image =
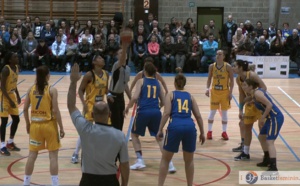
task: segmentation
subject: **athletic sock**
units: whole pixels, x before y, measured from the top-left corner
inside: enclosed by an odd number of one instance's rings
[[[7,142],[9,144],[13,143],[14,141],[14,139],[9,138]]]
[[[245,154],[249,154],[250,146],[244,146],[244,150],[243,150]]]
[[[28,186],[30,185],[31,177],[31,175],[26,175],[25,174],[24,179],[23,185]]]
[[[222,128],[223,132],[226,132],[227,128],[227,124],[222,124]]]
[[[213,123],[208,123],[208,131],[212,131]]]
[[[142,151],[136,151],[137,160],[138,159],[142,159]]]
[[[58,175],[52,175],[51,178],[52,182],[52,186],[59,186]]]
[[[6,143],[5,142],[1,142],[1,148],[6,147]]]

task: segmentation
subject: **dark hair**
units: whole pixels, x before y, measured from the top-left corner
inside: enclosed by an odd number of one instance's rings
[[[89,68],[91,70],[89,70],[92,74],[92,81],[94,84],[95,81],[95,77],[94,79],[95,74],[93,70],[95,66],[94,65],[93,63],[90,63]],[[96,60],[96,59],[100,57],[104,59],[105,59],[105,56],[102,54],[95,54],[92,58],[92,62]]]
[[[144,71],[146,71],[148,75],[152,77],[153,76],[154,76],[156,72],[156,68],[153,63],[149,62],[148,62],[144,64]]]
[[[243,72],[244,71],[248,71],[248,64],[250,64],[246,61],[238,59],[237,61],[236,59],[236,63],[238,67],[242,67]]]
[[[149,62],[154,63],[154,61],[152,57],[147,57],[144,59],[144,63]]]
[[[4,58],[4,62],[0,67],[0,73],[2,73],[2,68],[3,70],[4,66],[9,64],[11,62],[9,62],[12,57],[15,53],[10,51],[11,52],[6,53],[5,57]]]
[[[248,86],[252,86],[254,90],[255,89],[258,88],[259,85],[260,84],[255,81],[251,79],[247,79],[246,78],[245,83],[247,83]]]
[[[36,84],[38,91],[40,95],[44,94],[44,90],[46,85],[48,85],[47,78],[48,73],[49,75],[49,68],[45,65],[41,65],[43,66],[39,66],[36,70]]]
[[[176,75],[175,80],[175,84],[178,89],[183,90],[185,85],[186,85],[186,77],[181,73],[180,73]]]

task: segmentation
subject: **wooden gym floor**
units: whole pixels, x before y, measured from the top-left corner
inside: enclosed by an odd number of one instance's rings
[[[238,185],[238,177],[239,171],[261,171],[265,170],[254,166],[257,162],[261,161],[263,154],[257,138],[258,128],[256,123],[253,132],[253,138],[250,150],[251,161],[234,161],[233,157],[239,154],[231,151],[231,149],[238,146],[240,139],[238,123],[238,90],[236,84],[233,93],[234,96],[231,102],[232,107],[228,113],[228,129],[229,141],[223,141],[221,138],[221,118],[219,114],[216,114],[213,130],[213,140],[207,141],[202,147],[198,142],[195,154],[195,168],[194,185],[204,185],[217,186],[219,185],[230,186]],[[300,115],[299,111],[300,103],[300,82],[298,78],[291,78],[287,79],[263,79],[268,87],[268,91],[275,102],[284,114],[285,120],[283,127],[276,142],[278,166],[279,170],[286,171],[290,170],[299,171],[300,151],[299,145],[300,141],[299,135],[300,131]],[[81,177],[80,164],[71,164],[70,160],[73,153],[78,135],[71,121],[66,105],[69,82],[69,78],[68,74],[57,74],[51,76],[50,81],[58,90],[59,94],[59,105],[66,135],[62,142],[62,147],[59,153],[59,179],[61,185],[78,185],[79,181]],[[22,185],[24,173],[24,169],[28,153],[28,136],[26,132],[23,114],[23,103],[27,89],[34,83],[35,77],[31,72],[31,76],[23,73],[19,77],[19,83],[18,87],[22,101],[19,107],[21,119],[15,140],[16,144],[21,148],[21,152],[12,152],[10,157],[0,156],[0,185]],[[130,186],[148,186],[157,185],[158,171],[161,155],[154,138],[151,138],[147,133],[146,136],[141,138],[144,159],[147,166],[143,171],[130,171]],[[207,131],[207,119],[209,111],[209,98],[204,95],[205,91],[207,76],[190,75],[187,78],[186,90],[192,93],[196,99],[204,121],[205,135]],[[49,173],[49,161],[47,151],[41,151],[36,162],[34,172],[32,178],[32,185],[51,185]],[[182,186],[186,185],[183,159],[181,151],[174,156],[173,161],[177,169],[175,174],[167,176],[165,185],[175,186]],[[174,90],[173,81],[175,77],[169,75],[164,77],[170,91]],[[130,164],[134,164],[136,156],[130,141],[128,147],[130,158]],[[131,116],[132,108],[130,113],[125,119],[123,133],[127,135]],[[77,98],[77,108],[82,108],[79,98]],[[7,128],[6,139],[8,138],[10,132]],[[126,96],[126,104],[129,102]]]

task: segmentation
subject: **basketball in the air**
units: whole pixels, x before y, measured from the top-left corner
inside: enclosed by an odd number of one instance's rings
[[[133,32],[131,30],[127,29],[123,31],[122,31],[120,35],[121,41],[125,43],[131,43],[133,38]]]

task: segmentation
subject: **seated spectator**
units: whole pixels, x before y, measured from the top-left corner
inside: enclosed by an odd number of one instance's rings
[[[178,35],[177,42],[174,46],[174,50],[176,65],[175,71],[178,72],[182,72],[182,71],[184,67],[187,53],[188,53],[186,44],[183,40],[183,36],[182,35]]]
[[[63,32],[63,29],[59,28],[58,31],[58,35],[62,36],[61,37],[61,41],[65,43],[66,44],[67,44],[67,40],[68,42],[67,37]]]
[[[92,34],[90,34],[90,30],[89,29],[85,29],[83,34],[79,37],[79,43],[81,43],[83,38],[86,38],[89,43],[92,44],[93,40],[94,39]]]
[[[270,43],[271,39],[269,35],[269,33],[267,29],[263,29],[263,36],[264,36],[266,41],[269,45],[270,47]]]
[[[169,23],[165,23],[164,26],[164,27],[161,32],[162,37],[166,36],[165,35],[165,32],[171,32]]]
[[[118,49],[119,51],[120,45],[119,46],[118,42],[115,41],[114,34],[110,34],[108,38],[108,42],[109,41],[107,45],[106,46],[106,51],[105,49],[106,54],[105,69],[109,71],[111,71],[111,69],[113,65],[116,61],[118,61],[117,55]]]
[[[285,39],[282,35],[282,31],[279,29],[276,30],[276,35],[275,36],[271,38],[270,42],[272,43],[276,38],[280,38],[282,44],[284,45],[286,40]]]
[[[33,36],[33,33],[31,32],[29,32],[27,37],[23,42],[22,46],[23,54],[23,60],[24,58],[23,64],[23,68],[25,68],[29,70],[32,70],[35,66],[36,62],[36,58],[35,51],[37,47],[37,43],[38,44],[36,40]]]
[[[40,39],[38,45],[36,49],[35,54],[37,57],[37,62],[34,67],[36,68],[42,65],[45,65],[49,67],[50,66],[49,62],[50,58],[50,51],[44,39]]]
[[[57,35],[56,37],[56,41],[52,44],[51,48],[52,56],[50,68],[53,72],[53,70],[60,71],[65,71],[65,57],[66,45],[61,39],[61,35]]]
[[[158,42],[157,41],[157,37],[154,35],[152,35],[151,40],[152,41],[148,43],[148,52],[149,56],[153,58],[154,62],[154,66],[155,65],[157,69],[160,69],[159,58],[160,46]]]
[[[245,23],[241,22],[239,23],[239,27],[237,27],[242,29],[242,34],[244,35],[248,33],[244,26],[244,24]]]
[[[286,41],[287,37],[292,35],[292,30],[289,29],[289,23],[285,22],[286,23],[283,23],[282,35]]]
[[[8,43],[10,39],[10,34],[6,29],[5,25],[1,25],[1,28],[0,37],[4,39],[2,40],[6,43]]]
[[[55,37],[56,33],[52,30],[51,29],[51,25],[48,23],[46,23],[45,28],[46,29],[42,31],[42,35],[41,38],[44,39],[48,47],[52,47],[51,46],[55,40]]]
[[[9,41],[6,45],[6,51],[8,51],[13,52],[18,54],[19,62],[19,64],[22,68],[23,63],[22,62],[22,42],[18,39],[18,35],[16,34],[12,34],[10,37]]]
[[[178,36],[182,36],[183,41],[185,41],[186,30],[183,28],[182,23],[181,21],[177,21],[176,24],[176,28],[175,28],[171,31],[171,35],[174,37],[175,41],[175,43],[179,43],[177,42]]]
[[[210,32],[211,34],[209,26],[206,24],[204,25],[203,26],[202,31],[200,33],[200,37],[202,41],[203,42],[207,40],[208,40],[209,36]]]
[[[242,33],[242,29],[240,28],[238,28],[235,35],[232,37],[232,47],[233,45],[232,52],[235,54],[237,51],[238,47],[240,43],[244,41],[245,37]]]
[[[2,59],[3,59],[6,54],[6,49],[5,44],[2,39],[2,37],[0,37],[0,65],[4,64],[3,63]]]
[[[271,23],[268,29],[268,31],[270,38],[273,38],[276,34],[277,29],[275,27],[275,23]]]
[[[40,18],[39,17],[35,17],[35,22],[33,24],[32,31],[34,36],[36,40],[39,40],[41,37],[42,31],[44,30],[44,26],[43,25],[40,21]]]
[[[120,37],[117,32],[117,29],[114,27],[112,27],[110,31],[110,33],[114,35],[115,40],[120,46]]]
[[[83,31],[80,25],[80,23],[77,19],[75,20],[74,21],[73,25],[70,29],[70,37],[73,37],[74,43],[78,43],[78,38],[79,36],[82,32]]]
[[[192,72],[196,73],[196,71],[198,71],[200,63],[200,59],[202,51],[201,45],[199,45],[199,42],[197,36],[193,36],[191,45],[189,45],[188,53],[187,68],[187,72]]]
[[[256,26],[257,27],[253,30],[256,31],[257,35],[258,38],[263,35],[263,29],[264,31],[262,24],[262,22],[261,21],[257,21]],[[267,38],[266,39],[267,41]]]
[[[152,30],[152,31],[147,38],[147,42],[151,42],[152,36],[155,36],[157,39],[158,44],[160,44],[162,41],[162,35],[161,37],[160,33],[156,27],[155,26]]]
[[[273,41],[272,41],[270,49],[270,55],[273,56],[280,56],[285,55],[284,47],[282,43],[280,38],[277,38]]]
[[[22,42],[23,41],[22,36],[18,31],[18,29],[17,28],[13,28],[12,33],[13,34],[17,34],[18,35],[18,39]],[[25,39],[26,39],[26,38],[25,37]]]
[[[289,55],[290,55],[290,59],[293,60],[294,60],[293,58],[294,56],[292,54],[293,49],[298,45],[299,41],[298,31],[297,29],[293,29],[292,35],[288,36],[286,39],[285,46],[285,50],[288,56]]]
[[[116,34],[119,34],[120,33],[119,26],[113,19],[111,20],[110,21],[106,26],[107,28],[107,39],[111,33],[111,29],[114,28],[116,29]]]
[[[106,44],[107,38],[107,32],[108,32],[103,20],[99,20],[98,25],[96,29],[96,34],[100,34],[101,35],[102,34],[104,39],[103,39],[105,42]]]
[[[135,26],[134,22],[132,18],[131,17],[128,21],[128,25],[127,23],[126,28],[131,29],[133,31],[135,31]]]
[[[85,30],[89,30],[89,34],[91,34],[94,38],[94,36],[96,32],[95,26],[94,28],[91,20],[88,20],[86,23],[86,25],[83,30],[84,30],[85,33]]]
[[[172,44],[176,43],[175,42],[175,40],[173,36],[170,35],[172,34],[168,31],[167,31],[163,34],[165,34],[162,38],[162,42],[165,42],[165,38],[168,37],[170,37],[171,43]]]
[[[257,35],[255,31],[252,31],[250,34],[250,42],[255,46],[258,41],[258,38],[256,37]]]
[[[193,24],[194,23],[192,18],[187,18],[185,25],[183,26],[186,31],[186,38],[190,37],[191,35],[191,24]]]
[[[247,32],[248,33],[252,33],[254,30],[254,28],[250,20],[246,20],[244,26]],[[257,35],[256,31],[255,32]]]
[[[67,24],[66,25],[66,21],[62,20],[60,23],[59,27],[62,29],[64,35],[68,36],[66,37],[69,38],[70,36],[70,30]]]
[[[144,60],[147,56],[148,54],[148,50],[147,43],[143,40],[143,36],[139,35],[141,36],[138,36],[138,40],[137,42],[135,41],[133,45],[134,63],[136,71],[135,69],[135,71],[138,72],[144,68]]]
[[[79,65],[81,71],[83,71],[87,72],[89,70],[91,63],[92,45],[89,43],[87,38],[83,37],[82,38],[82,42],[79,43],[77,49],[77,56],[76,61]]]
[[[78,46],[76,42],[75,44],[73,37],[70,37],[68,40],[68,44],[66,46],[66,62],[70,64],[72,66],[73,66],[76,56],[77,48]]]
[[[134,35],[134,41],[138,42],[137,41],[137,39],[139,35],[143,36],[143,40],[146,41],[147,39],[147,34],[144,28],[144,26],[139,26],[137,31]]]
[[[253,55],[254,48],[254,44],[250,41],[250,34],[247,33],[245,39],[241,42],[240,43],[237,49],[237,55],[245,55],[249,56]]]
[[[161,59],[162,71],[163,73],[167,72],[167,70],[170,66],[170,70],[173,74],[175,70],[175,65],[174,48],[174,44],[171,43],[171,36],[166,36],[165,41],[161,44],[160,45],[160,51]]]
[[[216,61],[216,53],[218,49],[218,44],[215,40],[214,42],[214,35],[212,34],[210,34],[208,40],[204,42],[203,43],[203,55],[201,59],[201,66],[204,71],[207,71],[209,65],[208,61],[209,59],[211,64],[212,63]]]
[[[269,55],[269,44],[265,41],[265,37],[264,36],[260,36],[259,39],[260,40],[256,43],[254,51],[254,55],[257,56],[265,56]]]
[[[298,76],[300,76],[300,39],[298,43],[296,46],[295,45],[293,52],[292,51],[293,57],[292,57],[293,59],[297,64],[298,73],[297,71]]]
[[[92,47],[93,49],[92,56],[97,55],[104,56],[106,45],[104,38],[104,36],[102,32],[99,33],[101,34],[96,34],[95,37],[95,39],[92,46],[94,47]]]

